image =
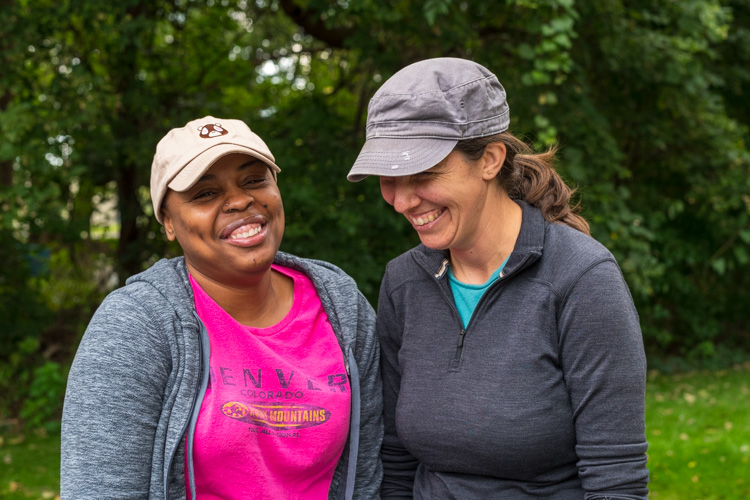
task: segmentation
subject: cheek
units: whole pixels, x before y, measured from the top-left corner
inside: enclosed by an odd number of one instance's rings
[[[264,207],[267,208],[271,207],[271,211],[275,205],[276,209],[274,214],[278,222],[277,226],[282,234],[283,234],[285,223],[285,215],[283,203],[281,197],[280,192],[277,191],[272,197],[269,201],[269,203],[264,204]]]
[[[284,209],[283,202],[280,195],[280,192],[276,191],[278,192],[272,194],[267,203],[263,204],[263,207],[270,210],[275,216],[280,218],[283,222],[284,213]],[[274,213],[274,207],[276,208]]]
[[[380,186],[381,194],[383,198],[389,205],[393,205],[395,196],[395,189],[393,185],[389,183],[386,183],[381,181]]]
[[[173,229],[175,238],[180,245],[184,248],[185,245],[189,245],[191,239],[196,238],[202,241],[209,239],[207,234],[199,228],[199,223],[195,221],[190,221],[186,220],[181,217],[176,217],[172,219],[173,221]]]

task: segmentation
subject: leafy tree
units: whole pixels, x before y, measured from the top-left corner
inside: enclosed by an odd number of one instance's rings
[[[749,233],[748,120],[748,8],[745,2],[696,1],[686,2],[650,2],[547,0],[516,0],[476,3],[435,0],[423,2],[351,2],[334,12],[322,2],[283,2],[286,12],[301,26],[325,40],[327,36],[313,20],[323,21],[340,38],[345,29],[351,75],[386,77],[407,63],[426,57],[446,55],[473,58],[496,72],[508,91],[512,110],[512,129],[543,147],[557,140],[563,145],[560,172],[577,186],[595,236],[612,250],[618,258],[638,304],[649,350],[693,356],[712,356],[717,345],[748,345],[747,277]],[[373,85],[365,79],[360,96],[368,96]]]
[[[750,173],[747,141],[750,122],[750,8],[744,0],[643,1],[639,0],[512,0],[477,2],[450,0],[337,0],[128,0],[114,3],[101,0],[0,0],[0,249],[5,265],[0,271],[0,308],[10,328],[4,343],[0,361],[0,376],[56,387],[59,378],[47,362],[57,362],[62,373],[84,325],[105,292],[162,256],[176,255],[180,249],[167,243],[153,217],[148,194],[149,170],[156,142],[171,128],[203,115],[243,119],[268,142],[282,169],[279,181],[285,202],[287,229],[282,249],[335,262],[354,276],[374,304],[384,263],[418,242],[410,227],[382,201],[376,181],[349,183],[344,179],[363,142],[367,103],[380,84],[402,66],[427,57],[450,56],[474,59],[496,72],[509,94],[513,131],[542,148],[560,142],[559,172],[579,188],[578,195],[595,236],[615,253],[636,300],[650,353],[711,358],[721,348],[750,348],[750,320],[743,304],[750,302]]]

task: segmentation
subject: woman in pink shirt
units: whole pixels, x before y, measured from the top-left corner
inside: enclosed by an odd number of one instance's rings
[[[266,144],[241,121],[208,116],[171,131],[158,144],[152,166],[151,193],[154,211],[169,240],[179,242],[185,257],[160,261],[108,296],[90,322],[71,370],[63,417],[61,498],[124,498],[275,499],[376,498],[383,470],[378,457],[382,436],[382,400],[373,311],[350,277],[331,264],[299,258],[279,251],[284,231],[284,211],[276,177],[280,170]]]

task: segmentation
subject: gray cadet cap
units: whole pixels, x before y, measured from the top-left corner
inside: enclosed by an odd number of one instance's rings
[[[494,74],[484,67],[472,61],[456,58],[434,58],[412,64],[397,72],[381,86],[369,102],[366,129],[366,141],[347,177],[351,181],[359,181],[370,175],[395,177],[414,174],[431,168],[444,159],[460,140],[482,137],[500,133],[509,128],[509,110],[504,89]]]

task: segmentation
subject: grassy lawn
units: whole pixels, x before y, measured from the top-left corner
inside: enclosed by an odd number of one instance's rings
[[[653,372],[649,374],[647,397],[647,434],[649,442],[650,498],[658,500],[737,500],[750,499],[750,362],[730,370],[666,375]],[[0,498],[12,500],[45,499],[59,499],[59,433],[32,432],[24,435],[0,434]]]
[[[60,432],[49,433],[38,431],[20,435],[0,434],[0,498],[10,500],[47,499],[59,499]]]
[[[649,467],[651,474],[651,498],[662,500],[729,500],[750,499],[750,362],[731,370],[712,372],[693,372],[675,375],[650,374],[647,395],[647,435],[649,443]]]

